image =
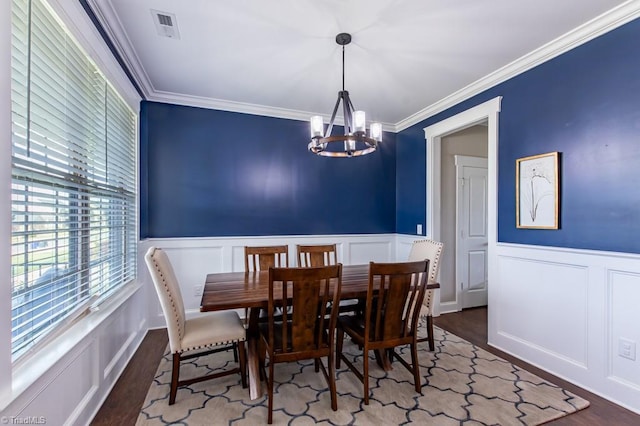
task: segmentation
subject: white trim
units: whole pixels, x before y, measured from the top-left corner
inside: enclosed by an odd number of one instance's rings
[[[440,162],[441,140],[444,136],[477,124],[486,120],[488,132],[488,236],[488,284],[492,277],[496,277],[497,272],[493,260],[497,238],[497,192],[498,170],[497,166],[498,152],[498,120],[501,107],[501,97],[497,97],[483,103],[424,129],[426,141],[427,192],[426,197],[427,235],[433,239],[440,241],[440,216],[441,194],[440,183],[441,167]],[[436,299],[437,306],[440,300]]]
[[[151,84],[149,76],[141,65],[141,61],[136,54],[117,14],[114,9],[111,1],[87,0],[87,3],[102,26],[107,35],[146,98],[155,90]],[[116,23],[116,27],[107,23]]]
[[[426,119],[505,81],[529,70],[593,39],[625,24],[640,16],[640,0],[629,0],[546,44],[521,57],[499,69],[483,77],[416,113],[396,123],[394,131],[399,132]]]
[[[0,4],[0,73],[0,133],[5,136],[0,137],[0,201],[0,254],[0,282],[4,283],[0,287],[0,337],[0,369],[1,373],[0,388],[0,401],[5,400],[10,395],[11,385],[11,376],[7,372],[11,372],[11,322],[9,312],[11,312],[11,269],[10,265],[11,239],[11,158],[12,151],[11,142],[11,18],[12,1],[5,1]]]
[[[597,250],[571,248],[551,246],[527,245],[529,244],[510,243],[500,242],[495,246],[501,250],[506,249],[523,249],[542,252],[544,254],[555,253],[551,256],[576,255],[611,258],[640,261],[640,254],[632,253],[617,252]]]
[[[42,356],[40,352],[41,350],[51,344],[51,342],[57,339],[91,311],[99,296],[95,295],[78,304],[69,312],[68,316],[61,320],[50,328],[44,337],[37,341],[30,347],[23,352],[19,353],[18,357],[13,362],[14,369],[19,369],[22,364],[28,363],[31,358],[35,356],[39,357]]]
[[[255,104],[231,101],[170,92],[160,91],[153,90],[146,98],[150,101],[169,103],[179,105],[200,107],[204,108],[255,115],[287,119],[299,121],[309,121],[311,116],[320,115],[316,112],[312,112],[267,106]],[[381,123],[384,131],[394,132],[396,127],[393,123]],[[339,125],[344,125],[343,118],[340,116],[335,118],[334,124]],[[322,114],[325,123],[330,121],[331,116],[326,114]]]
[[[149,76],[145,70],[111,2],[103,2],[96,0],[87,0],[92,10],[136,81],[147,100],[151,101],[204,108],[255,115],[303,121],[308,121],[310,117],[319,113],[239,102],[157,90],[153,85]],[[382,123],[384,131],[395,132],[396,125],[391,123]],[[337,117],[335,121],[336,125],[343,125],[343,117]],[[327,123],[330,119],[330,115],[322,115]]]
[[[486,158],[482,157],[471,156],[465,155],[454,155],[454,162],[455,166],[460,167],[477,167],[482,168],[486,167]],[[456,177],[462,177],[461,174]]]
[[[457,301],[454,301],[450,302],[446,302],[440,303],[438,304],[439,308],[439,314],[444,314],[457,312],[460,310]],[[439,298],[435,300],[440,300]],[[436,316],[438,315],[433,315]]]
[[[640,0],[630,0],[610,10],[557,38],[427,107],[394,124],[382,123],[385,131],[399,132],[507,80],[627,23],[640,16]],[[251,114],[304,121],[317,113],[214,99],[159,91],[154,88],[120,22],[110,1],[87,0],[95,14],[148,100]]]

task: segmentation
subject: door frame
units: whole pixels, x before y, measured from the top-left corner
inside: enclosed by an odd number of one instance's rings
[[[426,189],[426,205],[427,237],[435,240],[440,241],[441,216],[441,145],[443,137],[456,132],[486,121],[488,132],[488,154],[487,158],[488,166],[488,222],[487,226],[488,234],[488,272],[487,283],[489,291],[487,304],[491,305],[492,296],[491,285],[492,278],[497,276],[497,266],[495,257],[497,240],[497,184],[498,172],[497,168],[498,152],[498,128],[502,97],[499,96],[432,125],[424,128],[426,143],[426,170],[427,174]],[[440,315],[440,292],[436,290],[434,309],[434,315]],[[453,312],[456,308],[442,312]]]
[[[487,158],[463,155],[455,155],[454,157],[456,172],[456,189],[455,234],[456,246],[454,256],[456,298],[455,302],[458,311],[463,310],[463,293],[459,284],[462,280],[461,265],[463,259],[467,259],[467,271],[468,269],[468,260],[467,256],[462,256],[459,243],[461,232],[461,217],[460,213],[462,209],[461,203],[463,196],[463,189],[461,192],[460,182],[463,178],[464,172],[464,167],[470,167],[487,168],[487,180],[488,178]],[[484,201],[488,203],[488,199]],[[487,260],[488,262],[488,253]]]

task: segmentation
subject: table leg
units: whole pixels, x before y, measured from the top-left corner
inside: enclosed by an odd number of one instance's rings
[[[378,365],[385,371],[390,371],[394,369],[391,365],[390,358],[387,353],[388,352],[384,349],[376,349],[378,350],[374,350],[375,357]]]

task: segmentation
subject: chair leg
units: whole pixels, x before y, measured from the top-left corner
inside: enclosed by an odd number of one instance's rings
[[[270,358],[269,366],[268,385],[268,424],[272,424],[273,404],[273,396],[274,374],[274,364]]]
[[[265,369],[265,365],[266,351],[265,345],[262,339],[260,339],[258,345],[258,352],[259,358],[258,356],[260,381],[262,381],[266,379]]]
[[[247,388],[247,364],[245,346],[244,341],[240,341],[237,345],[238,350],[239,354],[239,364],[242,386],[243,388]]]
[[[320,362],[321,362],[319,358],[315,358],[317,359],[314,359],[315,372],[318,373],[320,369]]]
[[[329,355],[327,361],[328,361],[329,377],[329,385],[331,400],[331,407],[333,411],[337,411],[337,394],[336,387],[335,370],[335,366],[333,358],[333,350]]]
[[[421,393],[421,384],[419,368],[417,348],[417,343],[413,342],[410,346],[411,346],[411,354],[414,379],[415,388],[416,392]]]
[[[180,366],[180,353],[173,353],[172,373],[170,391],[169,405],[174,405],[177,392],[179,378]]]
[[[427,318],[428,341],[429,348],[430,352],[435,350],[434,338],[433,323],[433,319],[432,315],[428,315]]]
[[[368,350],[363,351],[363,375],[364,401],[365,405],[369,405],[369,373],[368,371],[369,367],[369,363]]]
[[[342,351],[343,345],[344,333],[343,329],[339,328],[337,329],[336,338],[336,354],[335,365],[336,369],[341,367],[341,363]]]

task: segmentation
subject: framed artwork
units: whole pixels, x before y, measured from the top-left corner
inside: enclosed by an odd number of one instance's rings
[[[516,159],[516,216],[517,228],[546,229],[558,229],[559,205],[558,162],[559,152],[552,152],[543,154]]]

